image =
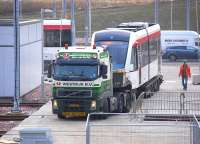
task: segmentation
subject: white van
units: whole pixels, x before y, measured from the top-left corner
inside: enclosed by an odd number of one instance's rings
[[[161,47],[163,51],[164,49],[165,51],[166,47],[175,46],[187,46],[200,47],[200,36],[197,32],[193,31],[183,31],[168,30],[164,31],[161,31]]]

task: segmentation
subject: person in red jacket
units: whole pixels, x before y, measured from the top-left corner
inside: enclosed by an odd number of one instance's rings
[[[184,63],[180,66],[179,77],[181,76],[182,78],[182,85],[184,90],[187,90],[187,85],[188,77],[191,77],[190,67],[189,66],[186,62],[185,60]]]

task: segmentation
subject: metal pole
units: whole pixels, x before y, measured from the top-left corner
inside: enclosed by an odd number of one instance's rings
[[[199,32],[199,19],[198,6],[198,0],[196,0],[196,18],[197,30],[198,34]]]
[[[85,0],[85,19],[84,17],[85,21],[85,45],[88,45],[89,29],[89,2],[88,1],[90,0]]]
[[[186,0],[185,8],[186,16],[186,23],[185,21],[186,25],[186,30],[190,30],[190,0]]]
[[[70,3],[71,7],[71,18],[72,32],[72,46],[76,45],[75,44],[76,35],[75,32],[76,32],[75,25],[75,4],[74,0],[71,0],[71,5]]]
[[[19,12],[19,16],[22,20],[22,0],[19,0],[19,8],[20,14]]]
[[[154,0],[154,13],[155,23],[158,23],[158,15],[159,7],[158,0]]]
[[[61,16],[61,21],[59,33],[59,46],[62,47],[63,46],[62,43],[62,18]]]
[[[43,28],[44,16],[44,11],[45,11],[42,7],[41,12],[41,25],[42,29],[41,34],[42,45],[42,49],[41,53],[43,54],[41,54],[42,58],[41,56],[42,65],[42,69],[41,84],[41,97],[44,98],[44,48],[43,50],[44,46],[44,32]]]
[[[53,17],[56,18],[56,0],[52,0],[52,8],[54,12],[53,15],[54,13]]]
[[[15,90],[14,101],[14,105],[11,111],[14,112],[19,112],[21,111],[19,105],[20,89],[20,35],[19,18],[19,0],[14,0],[13,11],[14,23],[13,21],[14,25],[14,35],[15,51]]]
[[[67,4],[66,0],[62,0],[62,18],[66,18],[66,15],[67,11],[66,13],[67,8]]]
[[[171,0],[171,31],[173,28],[173,0]]]
[[[91,37],[91,1],[90,0],[86,0],[85,5],[86,3],[85,8],[85,45],[88,45],[89,41],[89,40]]]
[[[89,26],[87,27],[89,27],[88,31],[89,29],[89,38],[90,40],[92,35],[91,24],[91,0],[89,0],[88,3],[89,7],[88,5],[89,9],[89,14],[88,12],[89,17]]]
[[[199,34],[199,13],[198,13],[198,0],[196,0],[196,24],[197,24],[197,32]],[[199,61],[199,74],[200,74],[200,57],[198,61]],[[200,41],[199,41],[199,44],[200,44]],[[200,36],[200,35],[199,35]],[[200,39],[199,39],[200,40]]]
[[[86,126],[86,144],[90,144],[90,118],[91,116],[90,113],[87,117]]]

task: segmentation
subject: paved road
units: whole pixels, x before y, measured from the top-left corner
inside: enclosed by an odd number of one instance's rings
[[[51,129],[54,141],[55,144],[85,144],[85,134],[86,136],[85,129],[86,119],[75,119],[59,120],[56,115],[53,115],[51,111],[51,103],[49,102],[41,108],[33,115],[22,122],[19,126],[14,128],[9,132],[5,135],[4,134],[3,138],[8,139],[12,139],[15,137],[19,137],[19,130],[24,129],[22,128],[38,127],[38,128],[42,127],[46,127]],[[161,87],[161,91],[174,91],[181,90],[180,81],[178,77],[178,68],[181,63],[165,63],[164,62],[162,72],[163,70],[164,80],[165,80]],[[174,138],[174,133],[178,133],[182,135],[177,137],[179,137],[179,141],[173,141],[173,143],[180,143],[180,139],[183,140],[181,143],[188,143],[189,132],[184,133],[186,134],[183,133],[185,130],[181,128],[181,132],[174,131],[174,129],[169,131],[163,131],[163,133],[157,131],[158,136],[159,134],[163,134],[162,138],[167,142],[170,143],[167,138],[165,134],[166,132]],[[148,138],[149,138],[147,134],[146,136],[147,136],[144,140],[145,133],[146,134],[153,132],[153,130],[157,129],[159,128],[152,128],[152,127],[148,129],[144,128],[142,129],[140,128],[136,131],[132,130],[134,129],[130,129],[131,135],[132,135],[137,132],[139,136],[139,132],[143,131],[140,136],[144,138],[137,141],[133,141],[137,139],[134,139],[129,137],[129,142],[135,142],[135,143],[139,142],[143,139],[142,143],[149,143]],[[197,63],[192,63],[194,64],[191,64],[192,73],[197,73],[198,71],[198,67]],[[193,86],[190,81],[188,88],[189,86],[188,90],[198,90],[199,86]],[[111,138],[113,139],[107,139],[113,141],[114,138],[116,143],[120,143],[127,142],[127,139],[124,141],[122,137],[119,141],[113,137]],[[98,133],[103,140],[103,138],[104,132],[102,128]],[[119,132],[118,135],[113,135],[116,137],[120,137],[121,135]],[[150,132],[146,133],[144,132],[144,129],[148,130]],[[112,133],[116,131],[116,129],[112,129]],[[104,143],[109,141],[106,141],[102,140],[103,144]],[[157,143],[158,141],[157,142],[153,141],[151,142],[153,143]],[[151,136],[155,139],[154,135]],[[124,128],[120,129],[123,131]],[[177,130],[180,130],[175,127]],[[158,122],[155,123],[159,124]],[[109,122],[109,117],[108,120]],[[126,130],[125,133],[127,132]]]
[[[179,73],[179,68],[182,63],[183,62],[163,62],[162,71],[162,73],[164,77],[164,81],[162,85],[161,86],[161,91],[182,91],[182,88],[181,79],[178,75]],[[199,74],[200,72],[199,68],[200,64],[196,62],[190,62],[192,63],[187,63],[190,65],[191,69],[191,74]],[[186,91],[200,91],[200,85],[193,85],[192,83],[192,79],[191,77],[188,81],[188,90]]]

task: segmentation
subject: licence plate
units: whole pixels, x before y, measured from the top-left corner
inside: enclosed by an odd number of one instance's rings
[[[84,112],[63,112],[63,115],[66,116],[71,116],[78,117],[82,117],[86,116],[86,113]]]

